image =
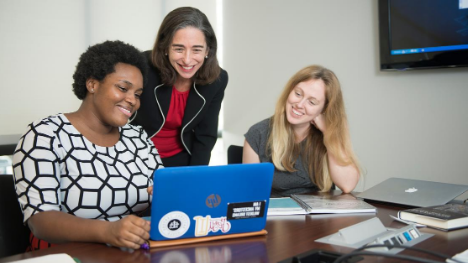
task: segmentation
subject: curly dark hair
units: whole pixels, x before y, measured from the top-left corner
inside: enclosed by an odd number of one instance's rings
[[[89,78],[93,78],[101,82],[108,74],[115,72],[115,65],[118,63],[123,63],[135,66],[141,71],[143,78],[143,83],[145,83],[147,71],[147,64],[144,56],[136,47],[117,40],[115,41],[106,41],[102,43],[91,46],[81,55],[74,74],[73,76],[74,82],[72,85],[75,95],[81,100],[85,98],[87,93],[86,82]]]

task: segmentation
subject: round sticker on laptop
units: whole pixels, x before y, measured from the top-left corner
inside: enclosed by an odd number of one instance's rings
[[[188,216],[184,213],[179,211],[175,211],[167,214],[162,217],[159,222],[158,228],[161,235],[167,238],[177,238],[185,234],[188,230],[190,226],[190,220]]]

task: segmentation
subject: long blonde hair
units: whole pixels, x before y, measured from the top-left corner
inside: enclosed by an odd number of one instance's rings
[[[334,73],[330,70],[318,65],[312,65],[302,69],[293,76],[286,85],[276,105],[275,112],[270,123],[271,132],[267,144],[267,150],[271,156],[274,164],[277,169],[282,171],[295,172],[294,165],[299,155],[302,155],[302,160],[307,169],[311,181],[322,191],[329,191],[333,183],[328,170],[327,152],[330,152],[341,166],[353,164],[359,169],[359,165],[356,157],[352,149],[343,98],[339,81]],[[286,104],[291,91],[301,82],[307,81],[311,79],[321,79],[325,85],[325,103],[322,114],[325,118],[325,123],[327,128],[325,134],[321,132],[311,124],[308,135],[305,140],[305,145],[301,146],[301,143],[295,143],[295,136],[291,126],[286,117]]]

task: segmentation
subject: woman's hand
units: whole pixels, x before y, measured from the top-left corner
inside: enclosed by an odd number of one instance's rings
[[[150,197],[151,196],[153,195],[153,186],[149,186],[147,189],[147,191]]]
[[[150,222],[134,215],[130,215],[120,220],[109,223],[105,232],[106,238],[106,243],[118,247],[123,247],[135,249],[139,249],[142,244],[146,242],[149,238]]]
[[[323,114],[320,114],[312,120],[311,123],[313,125],[319,130],[323,133],[325,133],[326,128],[325,117]]]

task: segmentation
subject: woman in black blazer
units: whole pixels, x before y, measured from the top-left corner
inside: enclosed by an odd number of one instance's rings
[[[215,34],[206,16],[197,9],[189,7],[182,7],[171,11],[164,19],[159,29],[153,49],[145,52],[150,68],[147,81],[144,85],[144,91],[141,97],[141,107],[133,117],[132,124],[141,125],[152,139],[162,158],[163,164],[167,166],[208,165],[212,150],[217,140],[218,126],[218,117],[228,80],[228,73],[220,68],[216,57],[217,43]]]

